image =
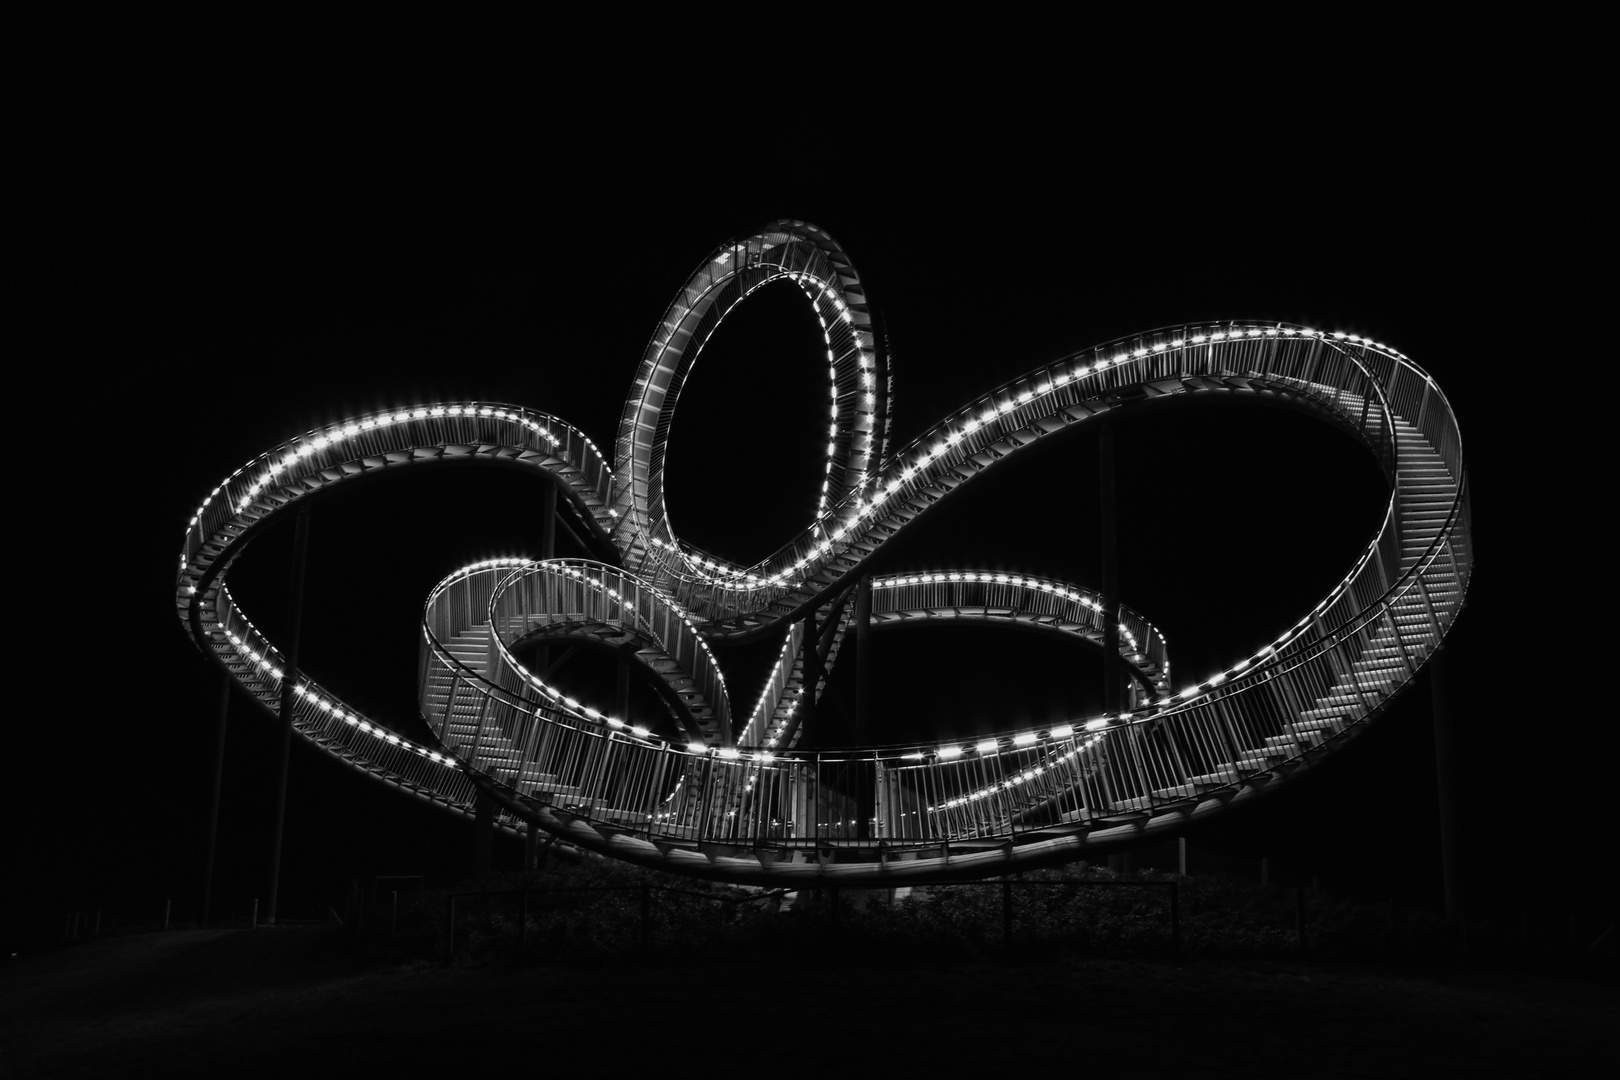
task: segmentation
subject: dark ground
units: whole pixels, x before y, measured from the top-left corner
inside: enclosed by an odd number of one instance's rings
[[[979,1066],[1051,1075],[1120,1066],[1143,1076],[1600,1076],[1620,1055],[1620,992],[1611,984],[1462,968],[1402,969],[1283,962],[1106,960],[927,967],[716,964],[710,968],[471,968],[419,962],[402,966],[358,962],[347,953],[335,928],[195,932],[126,936],[12,962],[0,977],[0,1076],[290,1076],[295,1071],[465,1070],[584,1068],[599,1076],[646,1068],[796,1075],[847,1065],[871,1074],[955,1075]]]

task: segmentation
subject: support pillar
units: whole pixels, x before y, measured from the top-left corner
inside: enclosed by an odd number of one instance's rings
[[[1099,429],[1099,481],[1100,495],[1099,518],[1101,534],[1101,586],[1103,613],[1103,708],[1107,714],[1117,714],[1122,711],[1122,673],[1119,654],[1119,599],[1114,427],[1112,419],[1104,416]]]
[[[524,864],[523,868],[527,872],[532,872],[538,869],[540,846],[541,842],[540,837],[542,831],[536,821],[528,821],[525,839]]]
[[[1430,683],[1436,759],[1436,768],[1440,821],[1442,868],[1446,913],[1448,917],[1455,918],[1465,914],[1461,794],[1460,789],[1462,772],[1451,705],[1449,662],[1446,648],[1440,648],[1429,659]]]
[[[803,688],[798,707],[801,712],[799,726],[807,730],[813,729],[817,706],[818,687],[821,680],[822,669],[818,646],[818,630],[815,612],[813,608],[805,614],[803,622],[804,630],[802,671],[803,677]]]
[[[210,804],[201,905],[200,925],[206,927],[211,917],[212,888],[214,879],[220,802],[230,695],[233,680],[228,673],[222,673],[217,718],[214,763],[211,784]]]
[[[857,584],[854,605],[856,657],[855,716],[854,745],[863,747],[873,743],[871,694],[874,685],[870,642],[871,580],[869,575],[864,575]],[[875,787],[880,766],[875,765],[870,784],[863,773],[857,776],[857,803],[858,839],[871,840],[877,803]]]
[[[548,484],[545,492],[542,525],[540,559],[547,560],[555,557],[555,546],[558,496],[556,486]]]
[[[1114,432],[1112,418],[1104,415],[1099,425],[1099,510],[1101,569],[1100,576],[1103,637],[1102,675],[1104,712],[1112,715],[1121,712],[1121,673],[1119,659],[1118,586],[1117,563],[1117,512]],[[1128,873],[1132,866],[1127,852],[1109,855],[1109,868],[1116,873]]]
[[[542,519],[541,548],[539,556],[540,560],[548,560],[555,557],[555,547],[557,516],[557,490],[554,485],[548,484],[545,492]],[[548,645],[542,644],[536,648],[535,671],[545,672],[549,666],[550,650]]]
[[[307,506],[299,510],[296,520],[293,563],[290,587],[290,634],[281,683],[279,756],[265,925],[274,925],[277,912],[290,746],[296,697],[294,690],[298,680],[299,652],[309,528],[309,511]]]
[[[605,771],[611,769],[613,774],[605,776],[598,787],[601,797],[611,805],[615,805],[620,796],[617,789],[623,770],[623,756],[613,753],[614,747],[610,737],[603,742],[603,754],[599,768]],[[628,727],[634,725],[630,714],[630,696],[631,666],[626,659],[620,658],[617,663],[614,710],[614,715]],[[731,741],[727,732],[727,745]]]
[[[818,627],[814,607],[805,614],[803,625],[804,636],[802,660],[803,688],[798,706],[800,714],[798,723],[801,730],[815,730],[816,723],[818,687],[821,676]],[[806,777],[804,804],[806,811],[806,829],[802,835],[813,837],[819,843],[821,832],[820,779],[819,754],[816,763],[807,767],[810,775]]]

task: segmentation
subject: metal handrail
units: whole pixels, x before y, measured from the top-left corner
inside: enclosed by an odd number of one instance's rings
[[[247,464],[214,490],[187,527],[176,604],[195,641],[226,664],[267,708],[275,708],[281,675],[270,646],[230,601],[223,574],[265,520],[318,489],[397,465],[440,460],[501,460],[549,473],[601,542],[613,537],[638,573],[578,560],[474,566],[439,583],[424,606],[420,691],[423,715],[442,745],[418,747],[361,717],[300,672],[292,718],[299,733],[381,780],[469,813],[476,785],[503,792],[507,827],[528,816],[580,843],[642,862],[680,863],[682,846],[723,844],[734,851],[850,847],[949,863],[952,845],[1012,844],[1006,857],[1019,866],[1175,826],[1271,787],[1352,734],[1409,683],[1456,618],[1472,571],[1467,482],[1454,412],[1434,381],[1399,353],[1368,340],[1278,324],[1228,323],[1171,327],[1069,356],[985,394],[869,469],[866,477],[774,556],[741,572],[765,581],[719,581],[692,560],[661,519],[647,527],[647,465],[621,436],[617,474],[583,433],[541,412],[473,403],[374,413],[292,440]],[[1346,576],[1301,620],[1258,653],[1172,695],[1166,673],[1152,702],[1124,713],[953,744],[913,744],[804,752],[774,744],[806,675],[798,663],[799,627],[790,632],[777,670],[745,723],[733,725],[723,679],[706,639],[755,635],[828,603],[891,536],[953,489],[1041,438],[1140,399],[1219,390],[1274,394],[1340,418],[1370,446],[1393,483],[1382,524]],[[548,686],[511,652],[523,633],[600,633],[629,634],[689,709],[688,743],[673,744],[633,717],[611,717]],[[816,301],[854,317],[847,265],[827,261],[831,241],[817,233],[815,252],[778,250],[773,270],[820,288]],[[718,854],[687,871],[741,879],[829,872],[756,855]],[[1451,497],[1442,520],[1407,521],[1401,498],[1409,471],[1425,469],[1424,483]],[[1152,624],[1122,609],[1127,636],[1148,670],[1168,671],[1168,653]],[[483,626],[489,649],[478,666],[457,659],[450,640]],[[863,373],[873,371],[872,351],[860,336],[840,342]],[[832,661],[848,617],[829,607],[830,637]],[[902,588],[948,584],[914,575]]]

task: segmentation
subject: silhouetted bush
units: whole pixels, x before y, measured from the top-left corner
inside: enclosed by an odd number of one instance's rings
[[[588,861],[526,875],[505,875],[402,897],[396,934],[389,938],[387,918],[371,913],[363,939],[368,951],[395,959],[449,957],[446,899],[450,893],[529,889],[526,911],[516,892],[457,899],[454,960],[462,964],[510,963],[588,965],[640,962],[687,964],[755,959],[790,959],[798,963],[954,962],[995,958],[1004,955],[1002,893],[999,882],[919,887],[894,893],[889,889],[804,890],[795,895],[712,884],[617,864]],[[1092,866],[1021,874],[1013,888],[1013,958],[1063,956],[1164,957],[1172,954],[1170,892],[1160,882],[1178,881],[1181,953],[1187,957],[1291,958],[1300,955],[1296,890],[1220,875],[1181,878],[1154,872],[1123,874]],[[1424,909],[1401,909],[1392,930],[1389,905],[1316,892],[1305,897],[1306,954],[1317,959],[1398,959],[1431,962],[1459,958],[1464,944],[1461,928]],[[642,887],[650,889],[643,951]]]

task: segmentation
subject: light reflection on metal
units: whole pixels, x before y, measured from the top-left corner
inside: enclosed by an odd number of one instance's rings
[[[440,745],[420,746],[367,719],[300,673],[294,722],[300,735],[382,781],[468,815],[480,784],[502,797],[505,828],[528,816],[575,844],[662,868],[745,882],[828,876],[843,882],[1007,871],[1174,829],[1276,786],[1351,737],[1413,679],[1460,612],[1472,565],[1467,486],[1456,419],[1435,382],[1401,353],[1361,336],[1279,324],[1233,323],[1174,327],[1071,355],[992,390],[898,448],[887,448],[890,377],[858,277],[834,241],[812,225],[781,221],[716,251],[676,297],[645,355],[625,408],[612,467],[588,436],[557,418],[516,406],[477,402],[427,404],[366,414],[289,441],[244,465],[208,494],[188,523],[176,587],[177,610],[193,638],[257,700],[274,707],[283,673],[276,651],[234,604],[223,581],[230,562],[263,523],[313,492],[379,470],[456,460],[513,462],[548,476],[585,525],[586,541],[623,565],[577,560],[486,559],[450,575],[431,592],[423,613],[420,708]],[[1379,531],[1335,589],[1278,639],[1222,671],[1175,691],[1163,636],[1146,618],[1121,608],[1121,654],[1149,703],[1122,713],[951,744],[796,752],[791,719],[804,693],[803,615],[832,628],[826,670],[835,662],[847,615],[835,601],[884,543],[946,494],[1038,441],[1140,400],[1207,393],[1255,393],[1317,413],[1353,430],[1377,458],[1392,488]],[[738,567],[678,540],[664,512],[660,428],[702,343],[734,304],[779,277],[803,288],[822,322],[832,390],[823,500],[813,521],[771,557]],[[1100,637],[1097,595],[1080,586],[1016,573],[962,569],[874,578],[873,623],[939,616],[1020,622],[1093,641]],[[519,659],[525,642],[612,640],[663,685],[668,717],[619,716],[568,696]],[[710,642],[785,634],[778,660],[751,711],[735,715]],[[853,790],[862,786],[877,799],[867,840],[855,826]],[[845,847],[856,862],[786,861],[784,852]],[[904,863],[870,861],[878,846],[918,856]],[[733,845],[739,853],[698,855],[697,845]]]

